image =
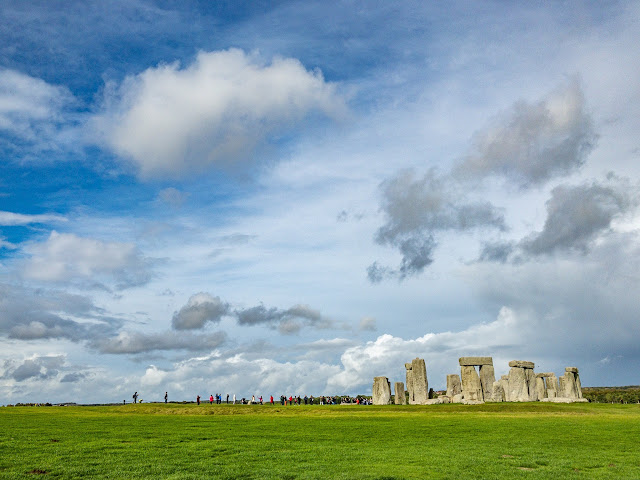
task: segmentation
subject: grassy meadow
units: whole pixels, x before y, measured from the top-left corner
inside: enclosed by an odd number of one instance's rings
[[[197,479],[204,478],[243,479],[466,479],[527,478],[531,479],[640,478],[640,405],[523,403],[511,404],[408,406],[280,406],[148,404],[90,407],[0,407],[0,478],[137,478]]]

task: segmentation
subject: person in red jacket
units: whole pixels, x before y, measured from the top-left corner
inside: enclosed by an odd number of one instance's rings
[[[270,397],[270,404],[273,405],[274,403],[274,399],[272,395]]]
[[[213,403],[213,395],[210,395],[210,399],[209,399],[211,406]]]

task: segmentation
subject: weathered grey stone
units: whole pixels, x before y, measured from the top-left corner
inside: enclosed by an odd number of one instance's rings
[[[512,367],[517,367],[521,368],[534,369],[535,365],[533,362],[517,360],[514,360],[509,362],[509,366]]]
[[[411,362],[412,391],[410,389],[409,404],[425,404],[426,400],[428,400],[428,384],[426,368],[424,359],[416,358]]]
[[[540,373],[536,373],[536,377],[541,378],[545,378],[553,376],[555,376],[555,374],[553,373],[547,372],[544,372]]]
[[[508,375],[503,375],[499,381],[500,385],[501,385],[504,397],[504,401],[511,401],[508,395],[509,389]]]
[[[559,395],[564,397],[577,399],[582,398],[581,385],[579,387],[579,378],[576,367],[569,367],[565,370],[565,374],[560,378],[562,387],[559,391]]]
[[[529,401],[529,396],[528,381],[526,371],[527,369],[520,367],[514,366],[510,369],[507,394],[508,401],[517,402],[524,402]]]
[[[456,374],[447,374],[447,389],[446,396],[452,398],[458,394],[462,392],[461,387],[460,376]]]
[[[472,366],[493,365],[492,357],[459,357],[459,366]]]
[[[562,376],[558,377],[558,387],[556,397],[562,398],[566,397],[565,392],[567,388],[566,383],[567,379],[566,378],[563,374]]]
[[[485,400],[493,398],[493,385],[495,381],[495,376],[494,369],[493,365],[484,364],[480,366],[479,371],[479,376],[483,393],[483,397]]]
[[[496,402],[502,402],[506,400],[505,397],[505,393],[502,379],[494,382],[492,390],[492,394],[491,401]]]
[[[462,394],[465,401],[483,401],[483,394],[479,376],[476,371],[474,366],[461,366],[461,374]]]
[[[538,395],[536,387],[536,378],[533,369],[525,368],[525,374],[527,381],[527,386],[529,393],[529,401],[538,401]]]
[[[414,390],[413,384],[412,363],[405,363],[406,375],[406,388],[408,395],[409,399],[413,398],[413,394]]]
[[[575,375],[576,387],[579,400],[583,398],[583,396],[581,388],[581,384],[579,376],[579,375],[576,371]]]
[[[397,405],[405,405],[406,403],[406,397],[405,393],[404,384],[403,382],[395,382],[394,389],[395,394],[394,397],[394,403]]]
[[[545,383],[547,394],[547,398],[554,398],[558,396],[558,380],[554,373],[549,376],[545,378]]]
[[[374,377],[374,381],[372,391],[372,401],[374,405],[386,405],[391,403],[391,394],[390,383],[387,377],[379,376],[381,377]]]
[[[463,397],[462,393],[461,393],[454,395],[452,398],[452,403],[462,403],[463,401]]]
[[[434,398],[427,400],[425,404],[428,405],[451,403],[451,401],[448,397],[444,396]]]
[[[547,397],[547,394],[544,377],[537,377],[536,375],[535,382],[535,387],[537,394],[537,400],[541,400]]]

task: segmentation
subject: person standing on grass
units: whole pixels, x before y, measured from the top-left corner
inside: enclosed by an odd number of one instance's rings
[[[165,392],[164,400],[165,404],[167,403],[168,399],[168,392]]]
[[[270,395],[270,404],[273,405],[274,403],[273,395]]]
[[[137,390],[133,395],[132,397],[134,401],[134,403],[137,403],[138,394]]]
[[[197,396],[197,405],[200,405],[200,400],[201,398],[198,394]]]
[[[213,395],[210,395],[209,402],[210,400],[210,405],[214,404],[213,403]]]
[[[229,404],[229,395],[227,392],[226,397],[226,404]]]

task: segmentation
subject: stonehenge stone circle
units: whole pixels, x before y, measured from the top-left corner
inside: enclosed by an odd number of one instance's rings
[[[450,374],[446,376],[447,387],[446,394],[435,397],[433,390],[428,385],[426,366],[424,359],[416,358],[410,363],[405,363],[406,375],[406,394],[403,382],[395,382],[395,390],[394,403],[399,405],[410,404],[430,405],[444,403],[478,404],[485,402],[521,402],[538,401],[564,403],[579,402],[588,402],[583,398],[578,367],[566,367],[563,376],[557,377],[553,372],[535,373],[533,361],[513,360],[508,363],[510,369],[508,375],[503,375],[496,381],[492,357],[459,357],[460,375]],[[391,403],[391,391],[389,378],[382,377],[374,377],[373,392],[373,405],[385,405]]]
[[[380,376],[378,377],[374,377],[374,380],[372,392],[373,392],[372,399],[374,405],[387,405],[391,403],[391,396],[390,383],[387,377]]]
[[[406,403],[406,398],[404,384],[403,382],[395,382],[394,389],[394,403],[398,405],[405,405]]]

